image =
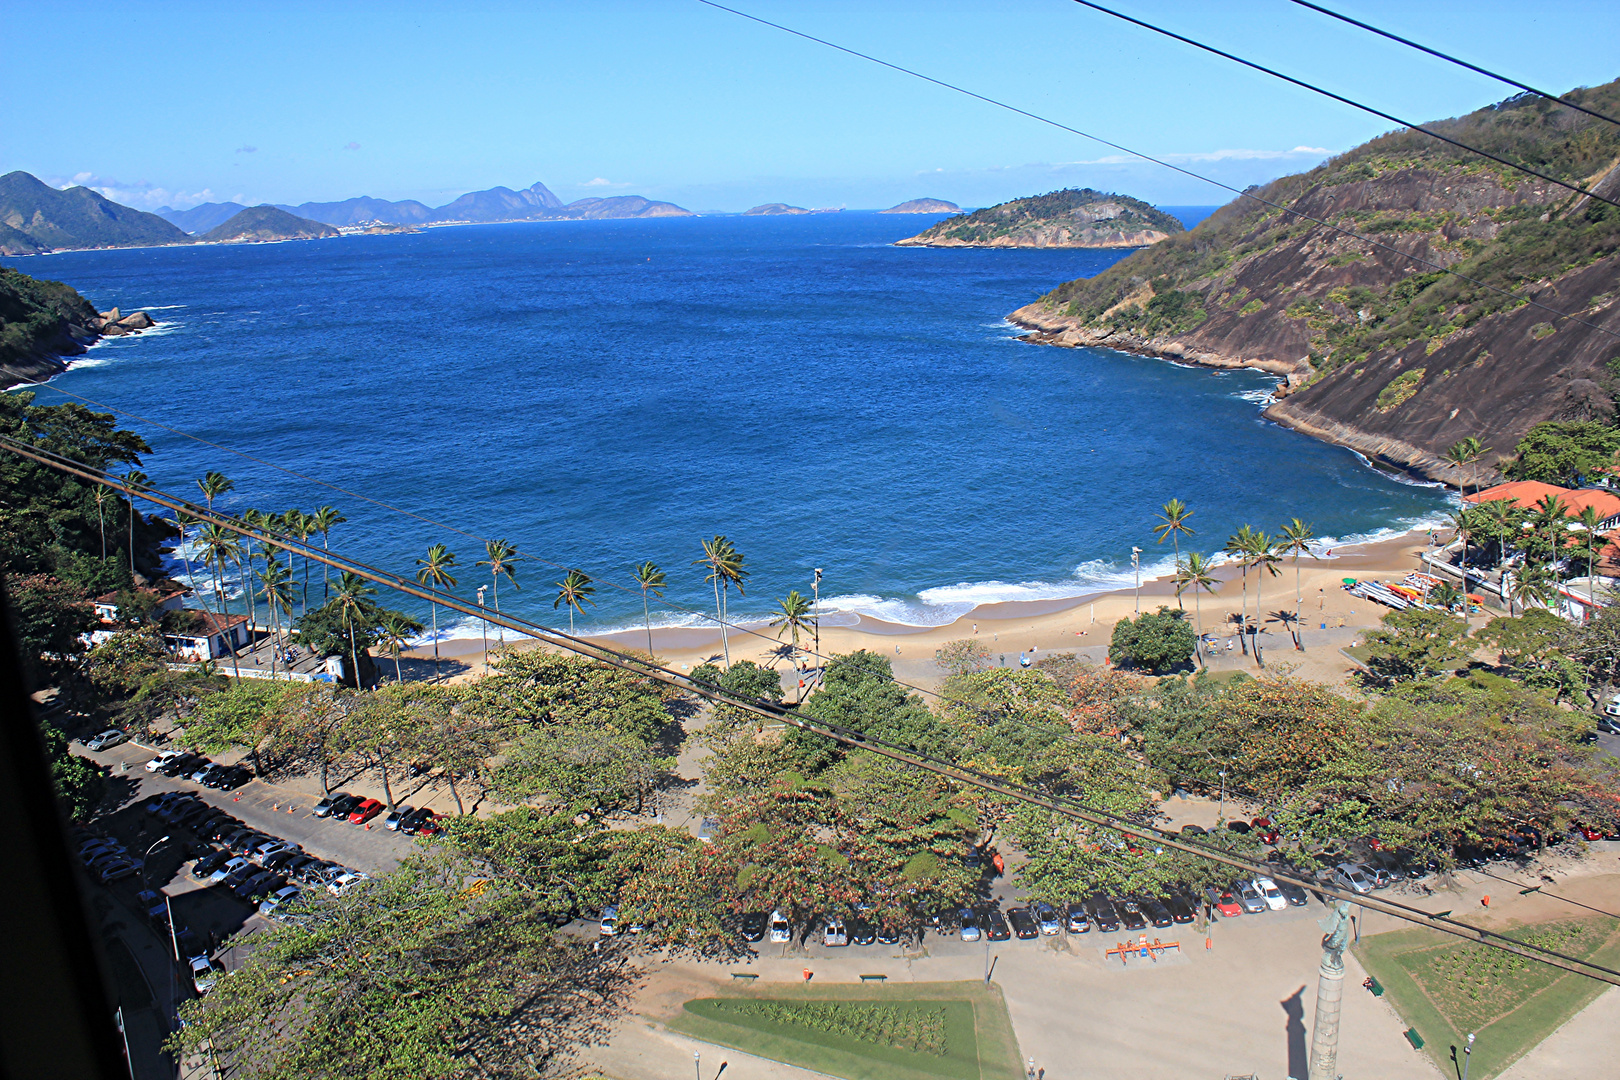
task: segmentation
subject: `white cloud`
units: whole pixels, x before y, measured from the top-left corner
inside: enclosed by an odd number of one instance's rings
[[[249,154],[256,153],[258,148],[252,145],[244,144],[236,149],[234,153],[241,154]]]
[[[100,176],[91,172],[81,172],[73,175],[71,179],[45,178],[46,182],[60,189],[76,186],[86,187],[112,201],[138,209],[149,210],[164,206],[182,210],[204,202],[219,201],[218,197],[208,188],[190,192],[154,185],[146,181],[131,183]]]
[[[632,186],[630,182],[614,182],[602,177],[597,177],[587,181],[578,183],[574,186],[582,188],[624,188]]]
[[[352,141],[344,145],[343,149],[353,151],[358,150],[362,147],[357,141]]]

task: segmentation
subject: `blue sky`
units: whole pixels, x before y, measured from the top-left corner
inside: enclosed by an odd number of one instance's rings
[[[542,2],[92,3],[8,3],[6,62],[0,66],[0,171],[22,168],[58,185],[80,181],[141,209],[227,199],[292,203],[367,195],[440,204],[468,190],[544,182],[564,199],[634,192],[700,210],[740,210],[768,200],[815,206],[879,207],[924,195],[976,206],[1064,186],[1108,187],[1167,205],[1224,203],[1227,194],[1050,128],[688,0]],[[1306,167],[1387,129],[1385,122],[1062,0],[999,0],[995,3],[733,0],[730,5],[920,70],[1242,186]],[[1462,113],[1508,95],[1508,88],[1280,0],[1211,3],[1118,0],[1119,8],[1418,121]],[[1433,3],[1339,0],[1337,9],[1555,92],[1620,76],[1620,22],[1608,2]]]

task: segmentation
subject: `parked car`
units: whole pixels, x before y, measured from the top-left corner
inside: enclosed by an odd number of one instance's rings
[[[1066,905],[1066,928],[1070,934],[1083,934],[1089,932],[1091,925],[1091,921],[1084,904],[1072,902]]]
[[[400,831],[408,835],[433,835],[439,831],[438,816],[434,811],[426,807],[417,810],[401,822]]]
[[[167,802],[157,813],[158,818],[167,823],[172,823],[180,816],[195,807],[206,805],[200,802],[193,793],[185,792],[182,797]]]
[[[228,767],[220,776],[218,786],[221,791],[228,791],[238,789],[253,779],[253,774],[250,769],[239,764]]]
[[[885,924],[876,929],[876,938],[879,943],[889,945],[898,944],[901,939],[901,933],[891,925]]]
[[[1250,823],[1251,827],[1263,844],[1273,845],[1279,842],[1280,834],[1268,817],[1256,817]]]
[[[1114,901],[1123,928],[1128,931],[1140,930],[1146,928],[1147,920],[1136,900],[1126,898]]]
[[[318,818],[326,818],[332,816],[337,810],[338,805],[342,803],[352,810],[352,806],[360,801],[357,797],[343,792],[332,792],[317,802],[312,811],[313,815]]]
[[[157,756],[149,760],[144,767],[145,771],[152,773],[157,772],[168,763],[181,756],[184,752],[179,750],[166,750],[160,752]]]
[[[842,918],[834,916],[826,919],[823,926],[823,933],[822,938],[824,946],[831,947],[840,947],[848,945],[848,935],[846,926]]]
[[[1006,941],[1011,939],[1011,933],[1006,920],[999,908],[993,906],[985,909],[982,916],[982,922],[984,926],[986,935],[990,941]]]
[[[369,880],[369,875],[355,871],[345,871],[326,885],[328,892],[336,896],[341,896],[351,889]]]
[[[601,914],[599,922],[599,936],[606,937],[615,937],[618,932],[618,906],[611,905],[604,908]]]
[[[1208,831],[1201,827],[1195,824],[1188,824],[1181,827],[1180,831],[1182,835],[1196,837],[1208,835]]]
[[[1270,910],[1284,910],[1288,905],[1287,899],[1275,882],[1270,877],[1260,876],[1252,880],[1251,886],[1260,896]]]
[[[241,899],[252,900],[280,886],[282,882],[280,876],[271,871],[258,870],[257,872],[247,877],[233,888],[234,894]]]
[[[190,752],[185,752],[171,759],[157,770],[161,775],[172,778],[194,771],[205,759],[200,755]]]
[[[290,845],[287,849],[278,851],[262,858],[259,864],[264,869],[286,873],[288,866],[298,859],[304,857],[303,852],[294,845]]]
[[[385,810],[385,805],[377,799],[367,798],[356,805],[348,815],[348,821],[353,824],[364,824]]]
[[[959,910],[958,917],[961,940],[965,942],[975,942],[981,939],[981,931],[978,915],[970,909],[964,909]]]
[[[1270,906],[1251,881],[1240,881],[1233,886],[1239,903],[1247,914],[1258,914],[1267,910]]]
[[[191,975],[194,988],[197,994],[202,995],[206,994],[216,983],[220,970],[219,966],[206,955],[198,955],[190,958]]]
[[[346,821],[355,808],[365,800],[358,796],[350,794],[344,794],[333,800],[330,809],[329,819],[335,821]]]
[[[227,814],[223,814],[218,817],[211,819],[204,825],[199,825],[197,832],[200,837],[211,840],[218,840],[243,826],[241,821]]]
[[[791,942],[792,938],[791,922],[781,910],[774,910],[769,917],[769,938],[772,943],[786,943]]]
[[[259,844],[248,854],[249,859],[264,867],[266,858],[279,854],[299,851],[298,845],[288,841],[276,838],[272,839]]]
[[[184,808],[174,816],[173,824],[189,828],[197,823],[210,819],[219,812],[215,808],[204,803],[198,803],[186,808]]]
[[[1006,914],[1007,919],[1011,926],[1013,934],[1021,940],[1037,938],[1040,933],[1039,925],[1027,909],[1023,907],[1016,907],[1009,910]]]
[[[1138,901],[1140,908],[1154,928],[1164,928],[1173,925],[1173,920],[1169,908],[1157,898],[1145,897]]]
[[[409,805],[399,804],[385,817],[384,827],[391,831],[397,831],[402,821],[413,813],[417,809]]]
[[[1291,883],[1279,882],[1276,886],[1290,906],[1306,906],[1308,902],[1308,895],[1305,889]]]
[[[1247,834],[1251,831],[1251,827],[1249,823],[1240,819],[1233,819],[1225,823],[1225,827],[1230,831],[1241,834]]]
[[[1117,931],[1120,925],[1119,916],[1115,907],[1106,896],[1096,895],[1089,898],[1085,903],[1085,908],[1089,914],[1092,924],[1100,931],[1110,933]]]
[[[244,859],[240,861],[240,865],[229,871],[223,879],[218,882],[221,887],[233,892],[245,882],[264,872]]]
[[[100,751],[111,748],[129,741],[128,734],[118,729],[107,729],[88,739],[85,744],[90,751]]]
[[[217,789],[224,775],[228,772],[230,767],[220,763],[213,763],[193,776],[195,782],[205,787]]]
[[[1195,911],[1194,904],[1178,893],[1173,892],[1168,896],[1163,898],[1162,902],[1168,911],[1174,924],[1189,924],[1195,920]]]
[[[138,860],[120,859],[103,866],[99,873],[99,877],[102,883],[106,884],[129,877],[134,876],[139,870],[141,865]]]
[[[216,770],[223,767],[205,758],[192,768],[189,773],[184,774],[184,778],[192,782],[201,784],[210,775]]]
[[[850,921],[848,928],[849,941],[853,944],[862,946],[874,944],[876,938],[875,929],[870,922],[862,918],[857,918]]]
[[[192,877],[200,879],[210,877],[217,869],[225,864],[231,857],[227,851],[215,851],[198,859],[194,864],[191,871]]]
[[[1359,894],[1367,894],[1373,890],[1374,884],[1360,864],[1340,863],[1334,868],[1333,879],[1335,884]]]
[[[245,857],[255,848],[271,838],[255,830],[245,833],[237,833],[225,846],[234,853]]]
[[[1050,903],[1040,902],[1033,906],[1032,913],[1042,934],[1050,936],[1060,934],[1062,927],[1062,918],[1058,912]]]
[[[295,899],[301,894],[301,890],[295,885],[283,885],[262,900],[258,909],[260,914],[267,917],[275,917],[281,906]]]
[[[1620,718],[1620,694],[1616,694],[1608,698],[1603,705],[1602,710],[1605,717]]]
[[[745,942],[754,943],[763,940],[768,928],[768,916],[762,912],[749,912],[742,915],[739,920],[739,932]]]
[[[325,860],[315,860],[301,869],[299,880],[308,885],[315,886],[324,886],[331,876],[343,869],[336,864]]]
[[[208,879],[211,884],[222,884],[233,874],[246,869],[253,869],[250,863],[245,859],[238,856],[230,855],[227,859],[215,868]]]
[[[1238,917],[1243,914],[1244,908],[1233,891],[1228,888],[1218,888],[1214,886],[1208,886],[1205,890],[1206,897],[1210,905],[1223,917]]]
[[[300,851],[278,868],[291,879],[302,880],[303,870],[321,861]]]

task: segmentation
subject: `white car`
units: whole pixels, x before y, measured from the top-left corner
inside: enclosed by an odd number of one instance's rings
[[[1261,876],[1253,879],[1252,884],[1256,892],[1258,892],[1270,910],[1285,910],[1288,905],[1287,899],[1277,886],[1273,880],[1268,877]]]
[[[233,857],[218,868],[209,878],[210,884],[218,884],[238,871],[251,865],[246,859],[239,857]]]
[[[781,910],[776,910],[771,913],[769,924],[769,940],[774,943],[790,943],[792,938],[791,923]]]
[[[599,934],[603,937],[612,937],[617,935],[617,928],[618,908],[614,906],[609,906],[603,909],[600,920]]]
[[[848,945],[848,936],[846,927],[843,919],[835,916],[827,919],[824,926],[823,937],[823,944],[828,947],[839,947]]]
[[[1606,715],[1612,717],[1620,717],[1620,693],[1609,698],[1603,705],[1602,712]]]
[[[165,765],[182,755],[185,751],[175,750],[167,750],[161,752],[145,764],[144,768],[148,773],[156,772]]]
[[[190,958],[191,971],[194,988],[199,995],[205,994],[214,986],[217,981],[219,969],[207,955],[199,955]]]
[[[370,880],[369,875],[355,871],[345,871],[329,882],[326,887],[329,893],[335,896],[342,896],[353,887]]]
[[[90,738],[85,744],[90,751],[102,751],[129,741],[129,736],[124,732],[118,729],[108,729]]]

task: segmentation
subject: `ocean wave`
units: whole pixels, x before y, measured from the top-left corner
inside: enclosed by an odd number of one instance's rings
[[[1437,481],[1423,479],[1412,475],[1402,470],[1393,470],[1377,466],[1372,460],[1358,451],[1351,449],[1351,453],[1366,467],[1384,478],[1405,486],[1450,491],[1450,485]]]
[[[1237,392],[1229,396],[1265,407],[1271,405],[1275,400],[1275,387],[1268,389],[1255,389]]]

